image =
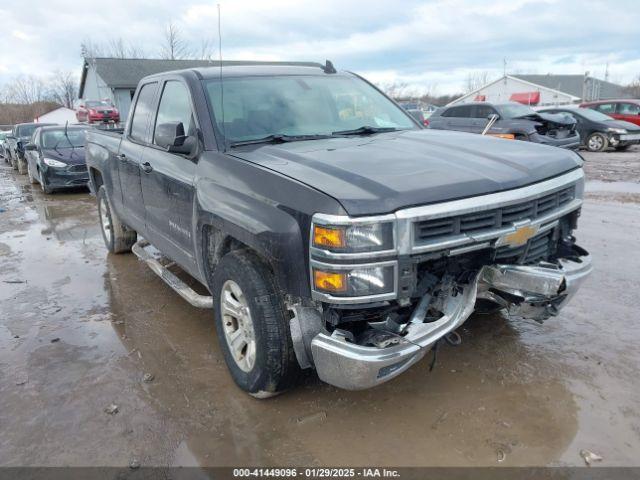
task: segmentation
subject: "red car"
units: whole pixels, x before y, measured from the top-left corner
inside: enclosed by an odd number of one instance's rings
[[[119,111],[112,105],[108,102],[103,100],[88,100],[79,104],[76,113],[76,117],[79,122],[96,123],[108,123],[110,122],[119,123],[120,119]]]
[[[619,100],[605,100],[581,103],[580,107],[593,109],[618,120],[621,120],[640,125],[640,100],[636,99],[623,99]]]

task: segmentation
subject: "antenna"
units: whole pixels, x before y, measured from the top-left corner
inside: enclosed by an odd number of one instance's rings
[[[333,74],[337,73],[337,72],[333,64],[330,60],[326,60],[325,65],[322,69],[326,74]]]
[[[227,141],[225,123],[224,93],[223,80],[223,68],[222,63],[223,59],[222,54],[222,47],[221,24],[221,7],[220,3],[217,4],[218,22],[218,34],[219,56],[219,80],[220,86],[221,106],[221,110],[222,130],[224,141],[224,149],[226,152],[227,145]]]

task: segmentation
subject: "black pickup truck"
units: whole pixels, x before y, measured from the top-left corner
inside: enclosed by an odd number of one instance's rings
[[[590,255],[575,243],[574,233],[582,204],[584,181],[581,156],[572,151],[457,132],[426,130],[393,101],[357,74],[337,71],[328,64],[240,65],[186,70],[148,76],[140,82],[124,132],[88,131],[85,151],[106,247],[115,254],[132,250],[184,298],[197,307],[212,308],[218,337],[230,372],[240,388],[261,399],[294,385],[301,369],[314,368],[321,380],[345,389],[366,389],[395,377],[420,360],[439,341],[459,339],[454,331],[476,310],[504,309],[510,316],[542,321],[557,313],[591,270]],[[209,294],[196,293],[165,262],[172,262],[199,281]]]

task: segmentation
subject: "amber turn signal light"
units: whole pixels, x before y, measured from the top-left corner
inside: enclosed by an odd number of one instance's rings
[[[515,139],[515,135],[513,134],[504,134],[498,133],[496,134],[487,134],[490,136],[501,138],[514,140]]]
[[[343,273],[327,272],[315,269],[314,270],[314,285],[317,290],[329,292],[345,292],[347,288],[347,274]]]
[[[313,234],[313,246],[336,248],[343,248],[346,246],[345,237],[345,232],[343,228],[337,228],[314,225]]]

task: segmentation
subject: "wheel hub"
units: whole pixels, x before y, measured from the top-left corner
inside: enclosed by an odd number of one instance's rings
[[[222,323],[226,341],[232,356],[238,367],[245,372],[251,371],[255,365],[256,355],[256,349],[255,332],[250,310],[245,296],[237,283],[231,280],[227,280],[224,284],[221,293],[220,303],[221,307]]]

